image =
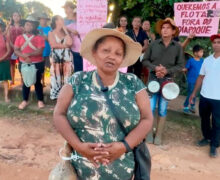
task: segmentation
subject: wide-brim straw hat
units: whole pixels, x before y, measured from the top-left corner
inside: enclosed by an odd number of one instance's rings
[[[141,55],[142,51],[142,46],[137,42],[133,41],[133,39],[132,39],[123,33],[120,32],[114,29],[101,28],[99,29],[95,29],[91,31],[87,34],[82,42],[80,52],[81,55],[91,63],[96,66],[96,61],[94,57],[93,56],[93,49],[96,42],[101,38],[107,36],[114,36],[119,38],[125,43],[126,47],[126,52],[123,62],[120,67],[127,67],[132,65],[138,60]]]
[[[159,20],[156,24],[156,32],[160,35],[161,35],[161,31],[162,27],[163,24],[168,23],[172,25],[170,26],[173,26],[175,28],[176,32],[174,35],[176,38],[178,36],[180,32],[178,27],[176,25],[173,19],[169,18],[167,18],[163,20]]]
[[[39,17],[38,15],[38,20],[43,19],[45,19],[49,21],[50,20],[49,16],[45,13],[42,13]]]
[[[36,28],[37,27],[39,26],[39,22],[38,21],[34,16],[30,15],[25,19],[21,20],[21,24],[23,25],[27,22],[31,22],[31,23],[35,24]]]

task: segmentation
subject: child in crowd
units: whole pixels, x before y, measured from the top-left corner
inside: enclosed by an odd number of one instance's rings
[[[203,55],[204,51],[202,47],[199,45],[195,45],[193,48],[193,53],[194,57],[189,59],[186,64],[185,68],[182,70],[185,72],[187,72],[187,82],[188,86],[187,91],[187,96],[185,101],[184,104],[183,112],[186,113],[191,113],[189,112],[195,113],[195,104],[196,98],[193,99],[193,104],[190,104],[190,108],[189,105],[189,98],[193,90],[197,79],[199,75],[200,70],[203,62]]]

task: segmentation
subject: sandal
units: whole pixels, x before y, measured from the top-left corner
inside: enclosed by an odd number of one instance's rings
[[[26,101],[22,101],[22,102],[18,107],[18,109],[23,110],[28,106],[28,102]]]
[[[43,101],[38,101],[38,108],[41,109],[45,107],[45,103],[44,105]]]

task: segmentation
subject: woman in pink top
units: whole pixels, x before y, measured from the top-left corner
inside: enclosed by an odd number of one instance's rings
[[[21,15],[17,12],[14,12],[11,18],[11,21],[7,29],[7,32],[10,38],[10,43],[11,51],[9,55],[10,57],[10,62],[11,66],[10,66],[12,81],[11,80],[11,85],[13,85],[15,80],[15,68],[17,57],[14,53],[14,44],[16,39],[19,35],[23,34],[24,30],[20,23],[21,19]]]
[[[9,98],[8,97],[8,93],[9,89],[8,84],[8,80],[11,80],[10,69],[10,64],[8,60],[7,59],[8,55],[10,52],[10,48],[8,38],[7,39],[3,33],[5,28],[5,23],[0,18],[0,81],[3,81],[4,86],[4,90],[5,102],[10,102]]]

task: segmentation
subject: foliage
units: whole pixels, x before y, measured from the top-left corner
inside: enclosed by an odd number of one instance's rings
[[[27,12],[27,9],[24,8],[26,7],[22,6],[24,5],[18,2],[15,1],[17,0],[0,0],[0,14],[1,14],[0,16],[4,18],[2,19],[7,19],[8,21],[11,16],[13,12],[18,11],[22,14],[23,17]]]
[[[36,1],[30,1],[32,2],[28,2],[23,5],[28,9],[29,13],[30,14],[31,14],[36,17],[37,17],[43,13],[45,13],[45,12],[51,17],[53,14],[52,10],[44,5],[44,4],[41,3]]]
[[[0,16],[4,17],[2,18],[8,20],[10,20],[9,19],[13,13],[13,12],[17,11],[21,13],[23,19],[24,18],[28,16],[26,15],[32,14],[37,17],[38,16],[44,12],[45,12],[50,16],[54,15],[53,14],[51,9],[47,7],[43,4],[39,2],[35,1],[28,2],[23,4],[18,2],[15,0],[0,0]]]

